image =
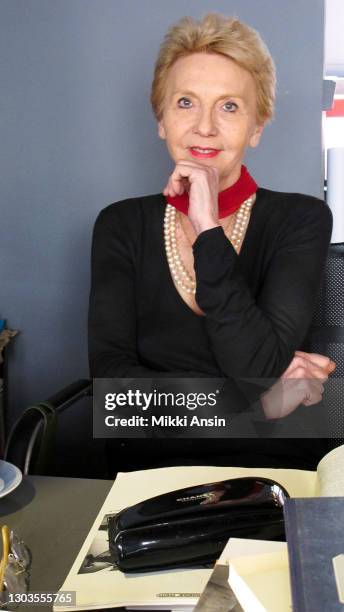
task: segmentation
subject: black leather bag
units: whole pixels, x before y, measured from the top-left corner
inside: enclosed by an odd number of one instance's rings
[[[114,564],[123,572],[132,572],[153,571],[176,567],[204,565],[214,562],[219,556],[230,537],[275,540],[285,540],[283,513],[283,504],[289,493],[275,481],[263,478],[244,477],[185,488],[152,498],[125,509],[115,516],[109,517],[108,522],[109,545]]]

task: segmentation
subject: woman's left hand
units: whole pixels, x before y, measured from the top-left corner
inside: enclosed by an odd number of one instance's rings
[[[335,370],[336,366],[335,362],[328,357],[317,353],[309,353],[301,351],[295,351],[293,359],[281,377],[281,379],[305,378],[310,379],[319,379],[325,382],[330,374]]]
[[[301,351],[296,351],[294,357],[288,367],[277,382],[262,396],[261,401],[266,418],[270,419],[275,418],[283,418],[292,412],[301,404],[308,406],[316,404],[321,401],[324,388],[323,385],[326,381],[328,377],[336,368],[336,364],[328,357],[314,353],[308,353]]]
[[[163,191],[164,196],[174,197],[180,195],[187,191],[189,195],[189,203],[188,216],[192,224],[197,236],[203,231],[219,226],[218,215],[218,202],[219,180],[218,170],[211,166],[207,166],[188,161],[180,160],[176,165]]]

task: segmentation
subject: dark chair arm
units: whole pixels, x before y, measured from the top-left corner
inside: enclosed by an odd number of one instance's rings
[[[81,398],[85,396],[92,396],[93,392],[93,384],[91,380],[87,379],[81,379],[74,382],[60,390],[46,401],[53,406],[59,413],[62,412]]]
[[[45,474],[52,464],[54,456],[56,435],[57,419],[58,415],[83,397],[92,395],[93,386],[91,380],[83,379],[74,382],[56,393],[47,400],[26,408],[13,425],[9,433],[6,445],[4,458],[18,466],[24,474]]]

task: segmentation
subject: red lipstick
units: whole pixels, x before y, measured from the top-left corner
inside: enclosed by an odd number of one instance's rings
[[[198,158],[210,158],[214,157],[220,153],[220,150],[215,149],[208,147],[210,148],[196,147],[190,147],[189,150],[192,156]]]

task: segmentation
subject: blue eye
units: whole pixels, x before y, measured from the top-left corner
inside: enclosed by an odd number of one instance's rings
[[[238,109],[238,105],[236,103],[232,102],[226,102],[223,106],[224,109],[228,112],[234,112]]]
[[[183,97],[179,99],[177,103],[180,108],[190,108],[192,105],[191,101],[187,98],[185,97]]]

